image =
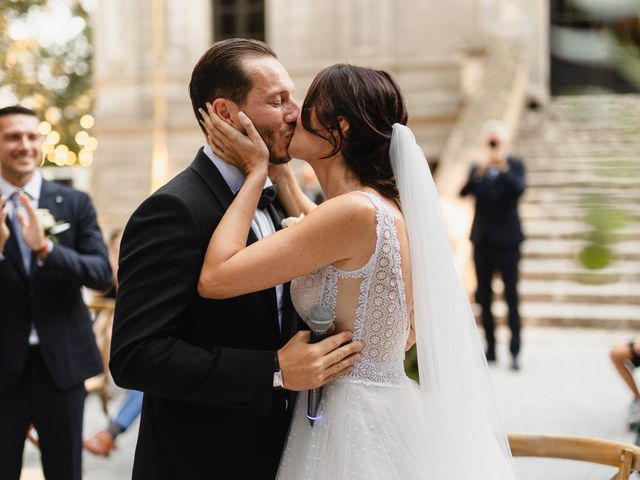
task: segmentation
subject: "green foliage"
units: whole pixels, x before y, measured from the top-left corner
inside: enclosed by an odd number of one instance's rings
[[[418,367],[417,352],[415,344],[410,350],[406,352],[405,360],[404,365],[405,363],[405,370],[408,376],[417,382],[419,380]]]
[[[587,242],[580,252],[578,258],[581,264],[588,269],[594,270],[606,267],[615,257],[612,246],[618,239],[617,231],[628,223],[629,219],[627,214],[619,208],[612,206],[607,199],[599,196],[589,196],[584,201],[585,209],[584,222],[591,227],[587,237]],[[618,176],[613,172],[610,176]]]
[[[91,89],[92,71],[92,57],[91,34],[89,15],[80,0],[57,0],[67,4],[76,27],[81,26],[79,34],[65,41],[46,44],[37,36],[12,36],[10,27],[26,22],[35,15],[44,15],[50,13],[54,1],[44,0],[0,0],[0,62],[5,68],[0,71],[0,96],[3,100],[3,104],[18,103],[36,110],[41,116],[52,124],[54,130],[60,134],[60,143],[77,152],[79,148],[74,139],[76,133],[81,129],[79,121],[82,116],[91,112],[93,101],[93,93]],[[51,28],[64,28],[64,25],[52,25]]]

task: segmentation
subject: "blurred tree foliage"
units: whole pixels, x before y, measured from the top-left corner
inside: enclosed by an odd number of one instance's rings
[[[417,352],[415,344],[410,350],[406,352],[405,361],[405,370],[408,376],[417,382],[419,380],[418,367],[417,356]]]
[[[80,0],[0,0],[0,65],[4,65],[0,72],[0,97],[4,106],[14,102],[36,110],[42,118],[47,120],[60,135],[59,144],[63,144],[76,151],[80,148],[73,139],[81,128],[79,121],[82,116],[91,112],[93,101],[92,82],[92,52],[89,13]],[[60,4],[70,10],[69,25],[52,24],[50,28],[71,29],[59,36],[65,40],[44,42],[38,35],[25,35],[26,28],[16,35],[15,24],[28,25],[29,19],[37,15],[42,17],[51,13],[53,7],[60,8]],[[80,31],[69,39],[68,31]],[[57,32],[47,32],[51,38]]]

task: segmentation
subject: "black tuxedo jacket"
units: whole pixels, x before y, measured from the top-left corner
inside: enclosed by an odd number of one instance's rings
[[[282,334],[279,327],[275,288],[224,300],[204,299],[197,294],[197,281],[211,235],[233,199],[232,193],[212,161],[200,150],[192,164],[144,202],[133,214],[126,227],[121,245],[119,278],[110,367],[117,385],[144,391],[142,416],[133,472],[133,479],[274,479],[288,425],[287,392],[272,389],[275,351],[296,331],[297,320],[285,285]],[[281,218],[274,207],[269,208],[275,227],[279,228]],[[258,240],[251,231],[248,244]]]
[[[11,235],[4,249],[4,259],[0,264],[0,395],[11,392],[23,371],[27,360],[30,325],[35,323],[40,342],[41,353],[49,373],[57,387],[63,389],[78,385],[86,379],[102,371],[102,364],[92,331],[90,317],[81,295],[82,285],[99,290],[106,290],[111,284],[111,273],[106,250],[91,201],[85,193],[43,180],[38,208],[48,208],[55,218],[70,223],[70,229],[58,235],[59,240],[44,263],[39,267],[34,253],[30,271],[26,273],[15,234]]]
[[[480,178],[476,174],[477,166],[472,167],[467,183],[460,192],[461,196],[471,195],[475,196],[475,213],[470,237],[474,245],[501,248],[517,247],[524,239],[518,212],[518,202],[526,187],[524,177],[524,166],[521,161],[510,156],[507,160],[509,168],[507,172],[502,172],[493,178],[486,175]]]

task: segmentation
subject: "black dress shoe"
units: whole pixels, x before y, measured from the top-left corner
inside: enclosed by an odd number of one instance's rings
[[[494,362],[496,361],[496,357],[495,350],[487,350],[485,353],[487,362]]]
[[[513,357],[512,359],[510,368],[515,371],[519,371],[520,370],[520,366],[518,361],[516,357]]]

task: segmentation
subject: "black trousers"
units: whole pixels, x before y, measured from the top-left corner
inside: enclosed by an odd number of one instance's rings
[[[18,384],[12,393],[0,396],[0,479],[5,480],[18,480],[21,474],[24,444],[29,424],[33,422],[39,437],[43,472],[47,480],[81,480],[82,450],[82,428],[84,404],[86,393],[83,384],[61,391],[53,384],[45,365],[39,347],[31,347],[26,368]]]
[[[493,276],[498,270],[501,274],[504,285],[504,295],[508,308],[508,322],[511,332],[510,350],[513,357],[517,356],[520,350],[520,330],[521,326],[518,305],[519,301],[517,288],[519,273],[518,266],[520,258],[520,251],[518,246],[510,248],[500,248],[484,245],[474,245],[474,260],[477,277],[477,283],[476,300],[482,309],[482,322],[487,344],[487,349],[490,353],[495,351],[494,320],[491,309],[493,294],[491,286]]]

